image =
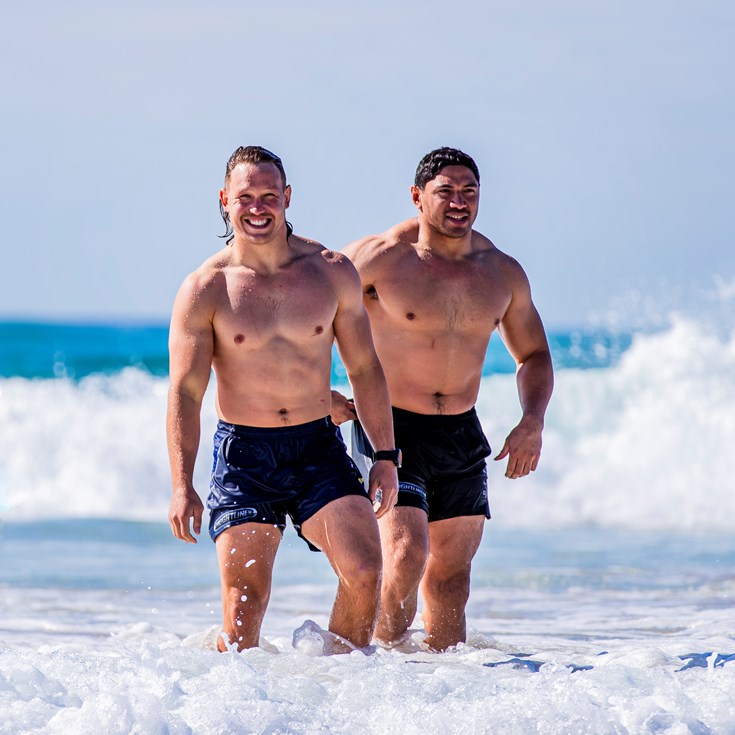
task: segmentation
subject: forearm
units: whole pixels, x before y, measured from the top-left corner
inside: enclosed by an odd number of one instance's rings
[[[167,439],[173,491],[193,490],[193,474],[200,441],[200,422],[201,400],[197,400],[172,387],[169,393],[167,416]]]
[[[395,447],[391,406],[387,385],[382,367],[377,362],[369,367],[349,377],[352,388],[357,415],[372,445],[375,450],[390,449]]]
[[[547,348],[535,352],[526,359],[520,366],[517,372],[517,383],[519,398],[524,418],[530,418],[537,419],[543,426],[544,416],[553,391],[553,368],[550,354]]]

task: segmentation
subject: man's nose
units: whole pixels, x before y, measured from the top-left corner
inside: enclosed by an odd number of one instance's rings
[[[456,192],[450,200],[450,206],[457,208],[463,208],[467,206],[465,198],[461,192]]]

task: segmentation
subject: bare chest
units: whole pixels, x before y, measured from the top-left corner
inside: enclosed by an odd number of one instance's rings
[[[401,322],[408,328],[422,330],[490,334],[502,319],[510,302],[511,290],[501,277],[489,267],[468,263],[413,263],[382,276],[366,294],[366,303],[369,310],[382,312],[394,322]]]
[[[273,276],[243,275],[228,276],[221,292],[214,322],[216,338],[219,348],[260,349],[275,340],[284,340],[291,343],[307,343],[311,340],[331,339],[333,323],[337,307],[337,300],[327,278],[317,273],[305,278],[289,274],[278,274]]]

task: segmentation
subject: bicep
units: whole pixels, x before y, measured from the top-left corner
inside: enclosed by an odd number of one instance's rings
[[[362,298],[362,292],[359,279],[356,274],[344,283],[341,292],[337,311],[334,322],[334,331],[338,351],[348,373],[354,372],[364,366],[372,365],[376,360],[369,320]]]
[[[511,301],[499,326],[499,333],[505,345],[517,364],[521,364],[531,355],[541,350],[548,350],[548,344],[541,318],[532,300],[530,287],[524,274],[514,286]]]
[[[196,399],[201,399],[207,387],[210,375],[214,344],[214,339],[211,316],[206,307],[202,295],[197,293],[190,285],[185,283],[177,295],[172,315],[169,337],[169,370],[171,386],[176,389]]]

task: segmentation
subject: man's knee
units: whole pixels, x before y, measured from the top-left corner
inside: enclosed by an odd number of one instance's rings
[[[359,590],[369,593],[377,592],[380,588],[382,577],[382,557],[380,549],[376,543],[372,545],[360,545],[359,549],[352,550],[347,554],[340,555],[340,558],[333,560],[333,565],[341,582],[349,588],[355,591]]]
[[[429,537],[426,514],[418,509],[401,507],[394,509],[392,518],[388,518],[381,523],[381,537],[386,568],[390,576],[398,579],[405,578],[409,580],[420,578],[425,569],[429,553]]]
[[[428,541],[420,538],[414,538],[407,535],[393,540],[385,552],[386,578],[396,582],[409,582],[417,584],[425,570],[429,552]]]
[[[241,586],[231,585],[225,586],[222,591],[223,607],[231,616],[248,615],[258,615],[263,613],[268,604],[270,596],[270,585],[266,583],[252,582]]]
[[[470,565],[457,568],[440,568],[433,567],[428,570],[424,577],[422,586],[425,596],[440,600],[450,600],[463,606],[468,600],[470,591]]]

